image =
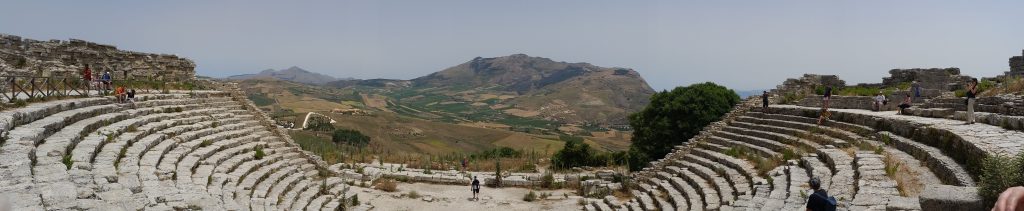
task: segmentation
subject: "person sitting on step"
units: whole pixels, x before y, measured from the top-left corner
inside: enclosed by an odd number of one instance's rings
[[[875,111],[882,111],[885,104],[887,103],[886,98],[883,93],[884,92],[879,91],[877,95],[873,98],[873,104],[872,109]]]
[[[899,109],[899,110],[898,114],[902,115],[906,115],[905,110],[906,109],[912,106],[912,99],[910,94],[906,94],[905,98],[904,98],[903,102],[898,105]]]
[[[809,181],[809,185],[812,189],[813,192],[808,197],[806,208],[807,211],[835,211],[837,206],[837,202],[834,197],[828,196],[827,191],[820,188],[821,182],[816,176]]]

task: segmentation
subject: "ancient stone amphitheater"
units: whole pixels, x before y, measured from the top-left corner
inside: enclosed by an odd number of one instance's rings
[[[141,94],[136,105],[114,103],[112,97],[93,97],[34,103],[22,108],[0,112],[0,131],[3,135],[3,143],[0,147],[0,193],[13,210],[160,210],[183,209],[241,210],[333,210],[345,196],[347,188],[342,179],[319,172],[327,166],[317,157],[305,153],[295,144],[284,139],[267,123],[269,119],[246,101],[225,91],[173,92],[166,94]]]
[[[141,94],[136,105],[116,104],[111,97],[91,97],[40,102],[0,112],[0,132],[4,140],[0,148],[0,194],[14,210],[336,210],[353,194],[345,179],[333,175],[352,174],[327,165],[318,157],[305,152],[269,123],[269,117],[259,111],[233,86],[216,90]],[[812,177],[821,178],[826,189],[841,202],[842,210],[972,210],[985,207],[976,194],[977,164],[982,157],[994,154],[1012,154],[1021,151],[1024,135],[1017,129],[986,124],[963,125],[962,121],[944,118],[896,115],[892,112],[874,112],[857,109],[833,109],[833,119],[822,126],[816,125],[817,108],[794,105],[776,105],[762,110],[754,99],[739,105],[721,120],[707,127],[702,133],[643,171],[634,173],[633,186],[626,186],[635,198],[624,200],[609,196],[602,200],[584,199],[584,210],[802,210],[809,191],[805,183]],[[908,196],[897,189],[898,182],[885,172],[887,158],[894,159],[910,170],[908,176],[926,185]],[[801,153],[772,169],[759,173],[755,160],[784,157],[795,152]],[[747,150],[743,156],[729,153],[738,147]],[[364,210],[372,207],[360,204],[347,210]],[[1021,117],[1005,117],[1016,121],[1013,125],[1024,125]],[[982,113],[989,118],[995,118],[996,113]]]

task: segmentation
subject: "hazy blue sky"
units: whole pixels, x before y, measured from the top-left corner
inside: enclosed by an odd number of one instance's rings
[[[491,57],[520,53],[571,62],[587,62],[601,66],[634,68],[657,90],[711,80],[739,90],[769,88],[803,73],[833,73],[851,82],[880,82],[891,68],[936,67],[960,67],[965,75],[992,76],[1008,70],[1007,59],[1024,49],[1024,1],[591,1],[468,1],[103,1],[21,1],[0,3],[0,32],[41,40],[77,38],[114,45],[129,50],[178,54],[195,60],[200,75],[223,76],[296,66],[338,77],[410,79],[453,66],[478,56]]]

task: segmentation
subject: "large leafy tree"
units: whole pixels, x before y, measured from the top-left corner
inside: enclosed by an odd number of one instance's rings
[[[630,115],[630,125],[634,130],[629,153],[629,164],[631,170],[638,170],[645,166],[650,161],[664,156],[672,150],[674,146],[681,144],[697,134],[702,128],[711,123],[718,120],[740,101],[739,96],[733,91],[725,87],[709,82],[682,87],[678,87],[670,91],[663,91],[655,94],[651,97],[650,104],[640,112]]]
[[[332,137],[332,141],[338,144],[347,144],[360,147],[364,147],[368,145],[372,138],[364,135],[357,130],[345,129],[338,129],[333,131]]]
[[[565,142],[564,148],[559,151],[553,156],[552,163],[559,168],[568,168],[582,166],[601,165],[600,161],[596,161],[594,154],[596,151],[592,149],[589,145],[585,143],[583,139],[578,137],[563,136],[559,138]]]

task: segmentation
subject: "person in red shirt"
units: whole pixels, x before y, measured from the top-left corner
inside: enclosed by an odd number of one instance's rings
[[[88,64],[85,64],[85,67],[82,73],[83,80],[86,82],[87,87],[92,85],[92,72]]]

